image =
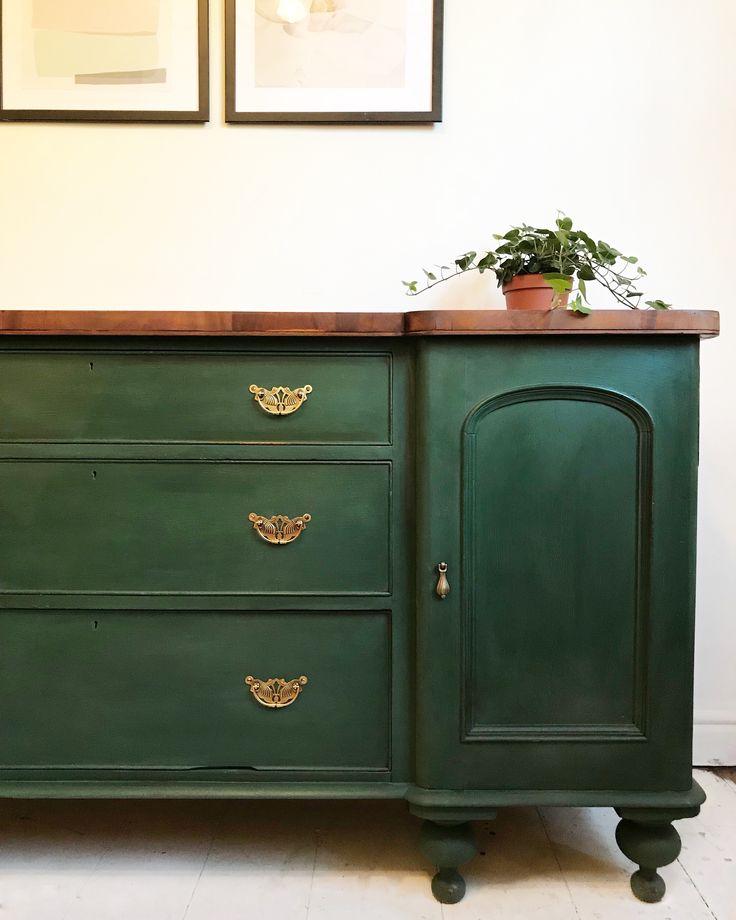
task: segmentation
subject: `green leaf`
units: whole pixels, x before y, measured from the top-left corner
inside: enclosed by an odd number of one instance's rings
[[[572,279],[568,276],[563,275],[559,273],[544,273],[543,276],[552,288],[555,294],[560,295],[572,290]]]
[[[672,304],[667,303],[659,299],[649,301],[645,301],[646,305],[653,309],[660,310],[667,310],[672,308]]]
[[[428,281],[433,282],[437,280],[437,276],[433,273],[425,269],[423,269],[424,273],[427,277]]]
[[[558,218],[556,222],[559,229],[567,231],[572,230],[573,225],[573,221],[568,217],[564,217],[562,218]]]
[[[578,286],[581,294],[586,303],[588,302],[587,293],[587,287],[585,281],[579,278],[578,281]]]
[[[597,250],[597,247],[595,242],[589,235],[582,231],[578,229],[577,233],[581,240],[582,239],[588,249],[592,254],[596,254]]]
[[[583,302],[582,297],[578,296],[572,300],[569,305],[569,310],[574,313],[578,313],[582,315],[589,315],[592,313],[592,309]]]
[[[589,265],[585,264],[586,265],[581,266],[577,273],[577,276],[580,281],[592,281],[596,280],[595,274],[592,269]]]
[[[602,261],[612,266],[621,255],[621,253],[603,241],[598,241],[598,253]]]
[[[416,281],[407,282],[402,280],[402,284],[407,287],[407,294],[418,294],[417,288],[418,282]]]
[[[461,272],[465,271],[471,267],[477,255],[475,251],[471,251],[466,253],[462,256],[455,260],[455,264]]]
[[[491,269],[496,263],[497,259],[494,253],[488,252],[483,258],[478,261],[477,268],[482,275],[487,269]]]

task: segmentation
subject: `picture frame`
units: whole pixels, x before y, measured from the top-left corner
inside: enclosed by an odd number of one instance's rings
[[[16,0],[0,0],[0,121],[123,122],[205,122],[209,120],[209,0]]]
[[[442,72],[444,0],[225,0],[226,53],[226,119],[228,123],[428,123],[442,121]]]

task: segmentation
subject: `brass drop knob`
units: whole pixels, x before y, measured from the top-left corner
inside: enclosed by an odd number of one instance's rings
[[[441,599],[445,599],[448,595],[450,591],[450,586],[447,577],[448,566],[446,562],[442,562],[437,565],[438,575],[438,579],[436,587],[436,594]]]

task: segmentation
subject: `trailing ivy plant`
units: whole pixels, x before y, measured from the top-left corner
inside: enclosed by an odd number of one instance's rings
[[[570,217],[562,215],[557,218],[553,229],[531,227],[525,224],[513,227],[503,235],[493,235],[500,245],[482,255],[474,251],[465,253],[454,260],[454,266],[437,266],[436,272],[424,269],[425,279],[422,287],[418,281],[403,282],[409,295],[417,295],[457,275],[472,271],[495,273],[500,288],[519,275],[542,274],[554,291],[552,309],[561,306],[564,293],[572,293],[569,310],[589,315],[587,282],[598,282],[609,291],[620,304],[633,309],[639,309],[644,295],[636,288],[646,273],[635,256],[627,256],[603,241],[596,241],[586,233],[574,227]],[[660,300],[644,301],[647,308],[668,310],[672,305]]]

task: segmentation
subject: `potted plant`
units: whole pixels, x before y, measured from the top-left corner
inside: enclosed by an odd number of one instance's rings
[[[575,228],[570,217],[562,215],[557,218],[553,229],[531,227],[525,224],[513,227],[503,235],[493,235],[501,244],[482,255],[474,251],[465,253],[454,260],[454,266],[439,265],[435,272],[424,269],[425,283],[421,288],[418,281],[403,282],[410,296],[422,293],[451,278],[469,271],[493,272],[506,298],[507,309],[527,309],[546,310],[564,307],[579,314],[589,314],[587,282],[598,282],[609,291],[620,304],[633,309],[639,309],[643,294],[636,289],[638,283],[646,274],[635,256],[625,256],[618,250],[603,241],[596,242],[589,234]],[[651,309],[668,309],[672,306],[661,300],[649,300],[644,304]]]

